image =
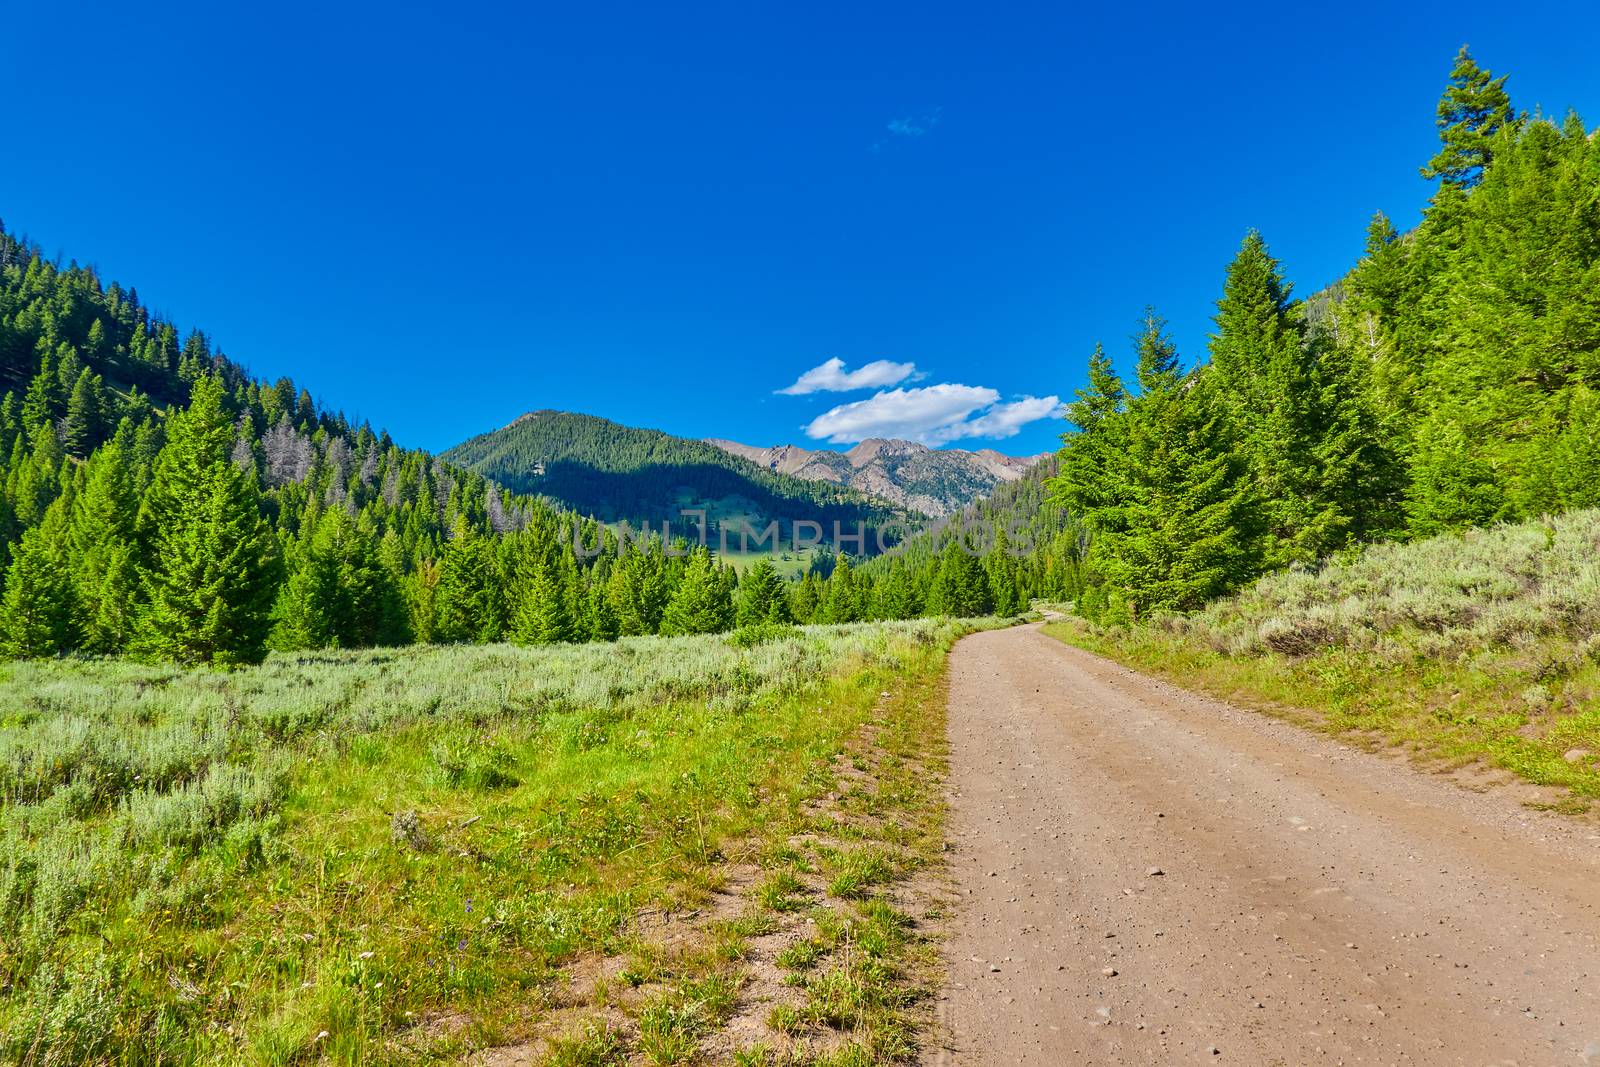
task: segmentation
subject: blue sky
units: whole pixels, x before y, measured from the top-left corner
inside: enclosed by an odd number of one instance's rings
[[[0,219],[66,257],[94,263],[183,326],[198,325],[260,376],[291,375],[325,403],[388,428],[404,443],[439,449],[537,408],[578,410],[691,436],[840,445],[873,431],[1021,453],[1053,448],[1061,427],[1049,412],[1082,383],[1084,360],[1097,339],[1123,361],[1142,305],[1167,316],[1187,360],[1201,356],[1224,266],[1247,227],[1259,227],[1303,293],[1339,276],[1358,254],[1367,218],[1380,207],[1407,226],[1429,192],[1416,169],[1434,150],[1433,108],[1460,43],[1509,81],[1517,105],[1600,120],[1600,9],[1594,5],[1346,3],[1332,9],[1273,5],[769,4],[382,4],[12,4],[5,14],[7,53],[24,65],[7,100]]]

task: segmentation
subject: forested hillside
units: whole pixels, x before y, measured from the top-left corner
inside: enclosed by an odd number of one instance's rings
[[[597,523],[545,503],[511,494],[474,472],[410,449],[320,408],[289,380],[256,381],[194,330],[184,338],[118,284],[104,285],[91,269],[48,262],[36,247],[0,232],[0,343],[5,379],[23,384],[0,397],[0,656],[33,657],[73,650],[222,665],[258,660],[269,650],[510,639],[527,643],[610,638],[622,634],[708,632],[732,626],[734,574],[704,552],[674,551],[658,539],[621,545]]]
[[[918,534],[862,568],[864,579],[874,582],[883,604],[905,604],[914,613],[969,615],[1019,613],[1034,599],[1074,599],[1082,589],[1083,529],[1068,511],[1050,499],[1050,485],[1058,470],[1054,457],[1030,469],[1020,480],[997,487],[995,491]]]
[[[48,262],[37,248],[0,232],[0,348],[8,381],[24,383],[0,396],[0,655],[17,659],[75,652],[226,665],[258,661],[269,651],[423,643],[488,642],[550,643],[722,631],[738,625],[912,617],[945,602],[880,595],[845,562],[828,577],[787,584],[764,562],[741,579],[711,551],[659,535],[624,541],[594,518],[501,487],[474,471],[395,444],[385,435],[321,409],[290,380],[256,381],[195,330],[186,335],[89,269]],[[575,416],[550,416],[565,449],[544,468],[576,494],[625,506],[632,491],[641,524],[708,501],[684,496],[677,476],[692,468],[696,486],[756,522],[802,518],[848,525],[888,520],[892,510],[850,492],[773,474],[707,445]]]
[[[734,519],[749,521],[757,532],[777,520],[783,541],[790,542],[794,521],[818,521],[830,540],[835,521],[852,533],[859,523],[877,527],[899,520],[921,521],[918,514],[840,487],[801,479],[766,469],[709,443],[622,425],[596,416],[540,410],[522,416],[504,428],[475,437],[445,452],[443,456],[519,492],[542,495],[557,503],[608,522],[628,521],[635,529],[648,522],[656,530],[665,519],[678,526],[680,509],[704,508],[714,531]]]
[[[1081,518],[1090,534],[1079,610],[1094,619],[1125,620],[1168,609],[1191,610],[1273,569],[1308,564],[1362,542],[1409,538],[1594,505],[1600,497],[1600,146],[1576,114],[1558,120],[1516,111],[1504,87],[1462,49],[1438,111],[1441,147],[1422,172],[1439,183],[1417,229],[1401,236],[1383,215],[1373,218],[1360,264],[1311,309],[1296,299],[1261,234],[1250,232],[1227,270],[1207,360],[1187,369],[1153,310],[1144,317],[1132,380],[1125,381],[1098,348],[1089,363],[1090,383],[1074,403],[1054,498]]]

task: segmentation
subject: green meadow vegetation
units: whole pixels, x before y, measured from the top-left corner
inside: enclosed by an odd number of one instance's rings
[[[1541,520],[1447,534],[1415,543],[1378,545],[1316,567],[1293,569],[1261,579],[1254,586],[1190,615],[1170,614],[1132,625],[1100,625],[1073,620],[1046,627],[1059,638],[1176,682],[1285,714],[1352,739],[1396,745],[1448,767],[1481,761],[1564,791],[1563,809],[1585,810],[1600,793],[1600,510],[1585,510]]]
[[[910,1048],[897,958],[910,942],[905,920],[873,893],[937,848],[937,791],[920,772],[891,789],[845,790],[829,813],[816,805],[835,786],[830,763],[865,726],[925,746],[943,731],[917,716],[943,714],[930,689],[961,623],[929,620],[804,628],[765,624],[727,634],[559,646],[474,645],[278,655],[233,673],[109,659],[20,660],[0,668],[0,1060],[22,1063],[383,1063],[455,1058],[474,1048],[546,1038],[551,1063],[686,1062],[738,1001],[743,939],[766,933],[785,911],[808,912],[828,893],[838,898],[794,964],[804,998],[772,1014],[787,1042],[810,1027],[851,1031],[841,1062],[884,1062]],[[693,913],[753,854],[772,868],[743,917],[703,932],[693,953],[667,954],[640,931],[639,915]],[[636,996],[587,995],[610,1019],[555,1036],[542,1030],[576,960],[622,955],[634,960],[612,983]],[[825,889],[799,884],[806,870],[827,878]],[[788,842],[800,830],[811,834],[811,853]],[[853,830],[852,806],[873,816]],[[745,1061],[779,1062],[759,1047]],[[893,745],[868,745],[875,762]],[[882,819],[897,803],[905,819]]]

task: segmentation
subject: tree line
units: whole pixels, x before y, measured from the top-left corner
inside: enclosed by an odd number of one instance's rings
[[[607,640],[626,635],[718,632],[740,625],[854,621],[946,611],[971,615],[1018,602],[1015,590],[991,583],[989,570],[962,557],[940,582],[901,565],[875,577],[843,558],[830,572],[788,582],[766,561],[739,575],[704,547],[652,537],[623,541],[612,527],[543,499],[516,495],[472,471],[396,444],[387,435],[320,408],[290,380],[257,381],[195,330],[181,341],[175,327],[149,314],[133,291],[101,284],[92,269],[50,263],[39,249],[0,231],[0,377],[14,385],[0,399],[0,655],[111,654],[225,666],[259,660],[269,651],[435,642]]]
[[[1374,540],[1405,539],[1600,504],[1600,144],[1574,113],[1559,121],[1514,110],[1504,84],[1461,49],[1438,109],[1440,148],[1421,173],[1439,182],[1417,228],[1401,235],[1382,213],[1372,219],[1362,260],[1344,280],[1307,300],[1297,300],[1261,235],[1251,231],[1228,267],[1206,361],[1186,370],[1159,316],[1147,309],[1136,334],[1133,374],[1125,381],[1099,346],[1089,360],[1089,382],[1072,405],[1052,497],[1081,520],[1087,532],[1079,610],[1089,617],[1118,622],[1164,610],[1190,610],[1275,568],[1313,564],[1333,553]]]

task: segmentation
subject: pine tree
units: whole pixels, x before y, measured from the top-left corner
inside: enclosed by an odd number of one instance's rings
[[[848,555],[840,554],[837,559],[832,572],[822,590],[816,621],[837,624],[861,621],[864,616],[863,607],[857,588],[857,582]]]
[[[59,496],[64,457],[54,426],[41,422],[33,428],[30,439],[19,436],[14,446],[7,476],[6,493],[14,519],[23,529],[40,523],[48,506]]]
[[[436,596],[435,640],[442,642],[491,642],[499,640],[504,634],[504,586],[498,570],[493,541],[470,527],[464,518],[458,517],[441,559]]]
[[[767,622],[789,622],[788,604],[782,581],[770,559],[762,559],[747,571],[739,583],[739,596],[736,621],[738,625],[744,626]]]
[[[661,634],[669,636],[720,632],[732,627],[734,616],[730,587],[706,548],[698,547],[692,551],[673,595],[662,617]]]
[[[653,542],[641,550],[630,553],[614,567],[608,581],[607,594],[617,621],[619,634],[629,636],[658,633],[662,616],[672,592],[665,572],[665,561],[659,543]]]
[[[1420,172],[1425,179],[1440,178],[1446,183],[1464,187],[1476,186],[1493,160],[1495,140],[1499,132],[1517,124],[1505,88],[1506,77],[1495,78],[1477,65],[1464,44],[1456,57],[1448,85],[1438,105],[1437,121],[1442,148]]]
[[[924,605],[918,586],[912,575],[910,566],[902,559],[897,558],[891,563],[887,572],[876,585],[874,591],[874,612],[876,617],[888,619],[908,619],[918,617],[923,613]]]
[[[68,535],[82,647],[91,653],[106,654],[124,650],[133,634],[139,581],[137,565],[136,520],[137,513],[124,446],[115,438],[95,453],[88,463],[84,490],[73,498]]]
[[[291,574],[280,590],[271,640],[273,648],[288,649],[339,647],[368,647],[380,643],[392,618],[392,586],[379,556],[378,545],[369,526],[351,517],[341,506],[324,510],[308,533]]]
[[[820,583],[814,571],[808,571],[796,585],[791,598],[790,613],[795,622],[802,624],[808,624],[815,621],[821,597]]]
[[[1158,315],[1153,307],[1147,306],[1141,319],[1141,328],[1134,338],[1137,358],[1136,379],[1142,396],[1167,391],[1175,387],[1182,377],[1180,360],[1176,346],[1166,332],[1167,322]]]
[[[1267,563],[1272,566],[1314,561],[1383,522],[1383,508],[1357,509],[1364,494],[1376,488],[1384,463],[1375,428],[1364,407],[1365,388],[1336,347],[1306,335],[1304,320],[1277,263],[1256,231],[1250,232],[1229,267],[1211,346],[1215,393],[1229,405],[1233,437],[1242,442],[1267,520]]]
[[[73,585],[64,547],[66,538],[65,501],[53,503],[41,524],[25,531],[14,549],[5,577],[4,595],[0,600],[0,655],[9,658],[33,658],[59,654],[71,648],[75,640]]]
[[[14,392],[8,390],[0,401],[0,459],[9,456],[16,441],[23,429],[20,419],[20,404]]]
[[[1088,389],[1077,391],[1077,400],[1069,408],[1068,418],[1084,433],[1092,432],[1108,419],[1121,411],[1127,397],[1126,388],[1116,373],[1111,359],[1106,354],[1102,345],[1097,343],[1088,363]]]
[[[585,593],[585,619],[587,626],[587,639],[595,641],[614,641],[619,637],[620,625],[608,593],[608,586],[605,582],[597,581],[588,587]]]
[[[83,368],[72,389],[63,426],[63,446],[69,454],[85,458],[100,441],[102,430],[99,379],[87,368]]]
[[[515,642],[523,644],[545,644],[570,642],[580,638],[580,627],[572,609],[574,590],[570,587],[568,577],[552,546],[537,537],[526,536],[519,545],[515,579],[515,604],[511,620],[509,637]]]
[[[1113,507],[1120,496],[1116,472],[1122,450],[1118,437],[1123,429],[1120,418],[1127,399],[1127,390],[1101,345],[1097,344],[1089,360],[1087,388],[1076,392],[1077,399],[1068,407],[1067,418],[1078,430],[1064,435],[1058,473],[1051,483],[1051,500],[1077,514],[1086,516],[1106,507]]]
[[[995,531],[995,542],[984,562],[984,569],[988,577],[991,594],[992,612],[999,616],[1011,616],[1019,614],[1026,609],[1026,604],[1019,564],[1013,553],[1009,538],[1003,528]]]
[[[160,453],[141,519],[151,538],[150,564],[141,575],[148,602],[139,623],[138,650],[153,657],[221,666],[257,662],[264,656],[278,577],[278,557],[274,534],[262,516],[256,479],[229,462],[234,423],[223,405],[224,390],[219,380],[207,374],[195,380],[190,408],[171,417],[167,443]]]
[[[406,564],[407,557],[403,541],[395,529],[391,528],[385,531],[378,544],[378,559],[384,573],[383,595],[380,611],[378,645],[391,647],[411,643],[415,638],[411,628],[410,606],[405,594],[409,577]]]
[[[1256,520],[1257,504],[1246,461],[1234,444],[1225,405],[1211,393],[1215,383],[1203,379],[1195,384],[1175,382],[1141,395],[1131,411],[1122,471],[1128,485],[1127,502],[1110,517],[1100,516],[1090,548],[1090,564],[1104,582],[1109,621],[1129,621],[1163,610],[1193,610],[1212,598],[1235,590],[1261,572],[1263,560]]]
[[[1499,474],[1466,437],[1459,423],[1434,417],[1419,427],[1417,454],[1412,466],[1412,489],[1406,504],[1410,530],[1414,536],[1426,537],[1466,526],[1486,525],[1512,515],[1512,507]]]
[[[957,618],[982,616],[990,613],[992,606],[991,595],[987,576],[971,547],[959,538],[951,538],[942,552],[931,598],[930,608],[940,614]]]
[[[55,358],[52,350],[46,349],[41,358],[39,370],[32,380],[23,401],[21,415],[24,431],[31,433],[39,426],[47,424],[53,426],[57,418],[63,413],[65,401]]]
[[[415,641],[422,644],[431,644],[441,640],[437,634],[438,606],[438,590],[441,572],[440,562],[433,559],[423,559],[407,577],[403,590],[409,618],[409,628]]]

